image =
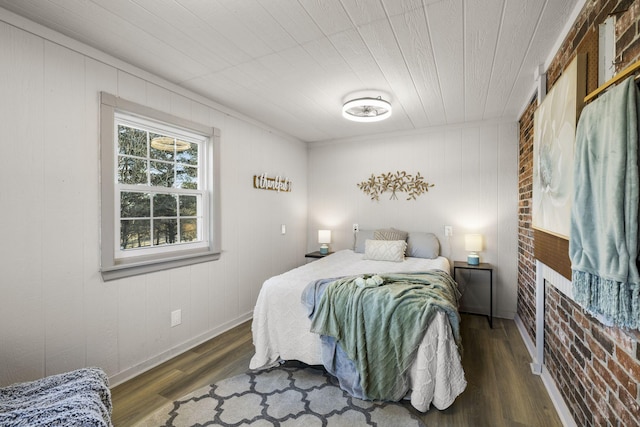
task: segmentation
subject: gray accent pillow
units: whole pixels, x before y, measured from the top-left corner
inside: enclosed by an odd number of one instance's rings
[[[387,229],[381,229],[375,230],[374,235],[374,240],[402,240],[406,241],[407,239],[408,233],[404,231],[399,230],[392,228]]]
[[[405,255],[408,257],[435,259],[439,256],[440,248],[439,240],[437,238],[433,233],[423,232],[409,232],[408,237],[406,253]]]
[[[355,235],[354,248],[354,252],[359,253],[365,253],[365,244],[366,240],[374,240],[374,230],[359,230]]]

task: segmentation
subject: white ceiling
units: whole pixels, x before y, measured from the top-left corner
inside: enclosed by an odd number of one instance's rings
[[[579,0],[0,0],[0,6],[136,66],[305,141],[317,141],[506,117],[515,119],[533,92],[535,69],[547,60]],[[341,117],[341,106],[349,94],[364,90],[382,94],[393,104],[393,116],[386,121],[368,124],[349,122]]]

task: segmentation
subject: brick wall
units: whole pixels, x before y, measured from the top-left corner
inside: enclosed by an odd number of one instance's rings
[[[519,160],[519,214],[518,233],[518,280],[517,311],[534,342],[535,342],[535,286],[536,288],[533,237],[531,217],[531,210],[533,171],[533,119],[538,98],[534,98],[524,113],[519,122],[520,135]]]
[[[576,423],[581,426],[601,425],[622,426],[640,425],[640,333],[606,326],[586,313],[583,309],[559,291],[551,284],[547,283],[545,303],[545,364],[561,393]],[[582,11],[547,71],[547,84],[550,88],[574,56],[583,42],[609,14],[616,14],[616,69],[620,70],[640,58],[640,0],[587,0]],[[530,211],[531,193],[533,135],[532,124],[537,100],[533,100],[520,119],[519,197],[518,313],[532,339],[535,340],[535,268],[533,256],[533,236]]]
[[[640,375],[640,365],[638,361],[638,334],[629,333],[616,328],[608,328],[586,313],[583,309],[552,286],[547,284],[545,299],[545,364],[572,413],[573,418],[579,426],[633,426],[640,425],[640,407],[638,398]]]

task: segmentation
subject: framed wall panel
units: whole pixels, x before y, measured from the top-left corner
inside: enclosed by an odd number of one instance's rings
[[[573,161],[576,127],[586,91],[586,55],[577,55],[567,67],[560,78],[556,82],[534,114],[534,158],[532,208],[532,227],[568,240],[569,234],[573,181]]]

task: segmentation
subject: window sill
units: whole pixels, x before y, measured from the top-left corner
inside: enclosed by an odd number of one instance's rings
[[[218,260],[220,257],[220,252],[208,252],[203,252],[180,255],[168,257],[129,261],[120,263],[112,266],[102,267],[101,270],[102,277],[105,282],[133,276],[139,275],[201,263]]]

